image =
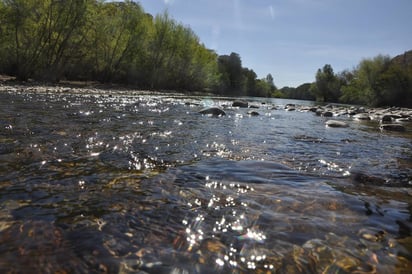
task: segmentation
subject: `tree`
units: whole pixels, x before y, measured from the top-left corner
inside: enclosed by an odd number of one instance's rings
[[[254,71],[247,68],[243,68],[244,86],[244,91],[243,93],[248,95],[251,96],[255,96],[257,76],[255,72]]]
[[[270,86],[271,92],[275,91],[277,88],[274,83],[274,79],[272,75],[269,73],[266,77],[265,79],[266,83]]]
[[[9,0],[3,2],[0,11],[3,23],[7,30],[3,32],[4,36],[10,41],[6,47],[10,49],[11,55],[8,66],[10,72],[14,74],[21,80],[26,80],[30,77],[34,77],[49,80],[57,80],[63,71],[68,59],[68,52],[70,47],[75,43],[73,38],[81,28],[86,10],[85,1],[77,0],[60,1],[52,0],[39,1],[29,0]]]
[[[243,75],[243,70],[239,54],[233,52],[229,55],[221,55],[218,59],[219,71],[221,74],[221,88],[225,90],[229,94],[233,95],[240,94],[242,90],[242,86],[244,82]]]
[[[366,59],[362,60],[352,74],[347,74],[347,79],[344,80],[348,82],[342,89],[342,94],[341,99],[343,102],[365,104],[375,106],[382,105],[382,94],[384,86],[381,80],[382,73],[383,73],[388,69],[390,62],[390,58],[387,56],[379,55],[371,59]]]
[[[311,88],[311,92],[316,96],[316,100],[324,102],[325,101],[332,102],[336,102],[340,96],[340,89],[339,82],[333,71],[332,65],[326,64],[322,69],[318,69],[316,76],[316,81]]]
[[[393,106],[397,106],[412,107],[412,75],[408,73],[406,69],[402,68],[399,64],[391,63],[389,67],[379,76],[379,83],[378,85],[380,97],[378,100],[375,100],[377,105],[383,106],[386,105]]]
[[[70,80],[97,80],[103,82],[111,82],[133,84],[143,88],[216,91],[232,95],[252,95],[267,96],[267,89],[273,89],[274,85],[272,76],[259,80],[253,71],[243,67],[239,54],[235,53],[219,56],[213,51],[206,48],[191,28],[175,22],[166,12],[155,17],[145,13],[140,4],[130,0],[116,2],[99,0],[46,0],[42,1],[28,0],[1,0],[0,5],[0,73],[6,73],[17,76],[20,80],[34,79],[56,82],[63,78]]]

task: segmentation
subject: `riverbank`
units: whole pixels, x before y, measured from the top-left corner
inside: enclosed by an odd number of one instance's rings
[[[73,81],[63,80],[57,83],[44,82],[34,81],[36,80],[20,81],[16,80],[16,77],[2,74],[0,74],[0,87],[6,88],[15,88],[26,89],[33,92],[78,92],[93,91],[93,93],[97,93],[100,91],[126,92],[143,93],[151,93],[155,92],[167,94],[184,94],[190,96],[213,96],[217,97],[220,95],[205,91],[196,91],[198,92],[179,90],[161,90],[143,89],[140,87],[133,85],[110,83],[102,83],[98,81]]]

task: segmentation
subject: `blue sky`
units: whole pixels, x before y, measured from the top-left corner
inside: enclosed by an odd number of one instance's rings
[[[261,79],[271,72],[278,87],[289,86],[295,87],[306,82],[314,82],[317,69],[326,64],[331,64],[335,72],[353,68],[364,58],[372,58],[379,54],[388,55],[392,57],[412,49],[412,0],[139,0],[145,11],[155,15],[166,11],[178,22],[190,27],[199,37],[206,47],[214,50],[220,55],[235,52],[241,56],[243,66],[254,70]]]

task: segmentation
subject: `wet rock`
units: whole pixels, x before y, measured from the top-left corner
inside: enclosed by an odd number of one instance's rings
[[[199,113],[206,115],[217,116],[222,116],[226,115],[225,111],[217,107],[207,107],[209,108],[205,108],[199,111]]]
[[[366,113],[357,113],[359,114],[355,114],[353,117],[354,119],[359,120],[371,120],[370,115]]]
[[[248,115],[253,116],[259,116],[260,115],[259,112],[255,111],[248,111]]]
[[[65,240],[63,230],[50,222],[44,221],[27,221],[20,223],[16,223],[2,232],[0,238],[2,253],[2,263],[0,266],[0,273],[86,273],[87,267],[84,262],[74,254],[70,248],[70,244]],[[4,252],[7,247],[8,253]]]
[[[316,109],[315,113],[316,113],[317,116],[321,116],[323,114],[324,110],[322,109],[318,109],[320,108]]]
[[[325,117],[332,117],[333,115],[334,114],[330,111],[327,111],[323,112],[322,116]]]
[[[289,104],[285,105],[285,110],[290,111],[295,111],[296,109],[296,105],[294,104]]]
[[[348,124],[345,122],[337,120],[329,120],[325,122],[326,126],[331,127],[338,127],[336,128],[344,127],[348,127]]]
[[[364,172],[352,172],[352,176],[351,177],[354,182],[355,183],[359,184],[368,185],[381,186],[386,184],[387,182],[388,181],[383,178],[379,177],[363,173]]]
[[[249,108],[257,109],[260,107],[257,105],[250,105]]]
[[[236,100],[232,103],[232,107],[234,107],[247,108],[249,105],[247,101],[241,100]]]
[[[412,120],[408,117],[404,117],[396,119],[396,122],[411,122]]]
[[[400,114],[395,113],[390,115],[393,119],[399,119],[404,117]]]
[[[380,127],[381,130],[392,131],[402,132],[406,130],[404,126],[400,124],[382,124]]]
[[[186,100],[184,104],[188,106],[198,106],[200,105],[199,101],[192,100],[188,100],[187,102]]]
[[[381,122],[384,123],[389,123],[393,121],[392,115],[384,115],[383,117],[382,115]]]

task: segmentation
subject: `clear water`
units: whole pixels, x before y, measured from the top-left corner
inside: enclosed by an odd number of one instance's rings
[[[0,272],[21,273],[265,273],[409,273],[412,268],[412,147],[411,126],[406,123],[407,131],[402,133],[382,133],[375,121],[359,122],[347,117],[337,117],[350,125],[346,128],[326,128],[325,119],[307,111],[285,111],[284,106],[291,103],[310,106],[311,102],[269,99],[245,98],[258,107],[259,116],[250,116],[247,109],[231,108],[232,99],[126,91],[103,91],[82,89],[66,91],[56,88],[1,87],[0,100]],[[204,106],[221,106],[228,115],[221,117],[211,117],[198,113]]]

